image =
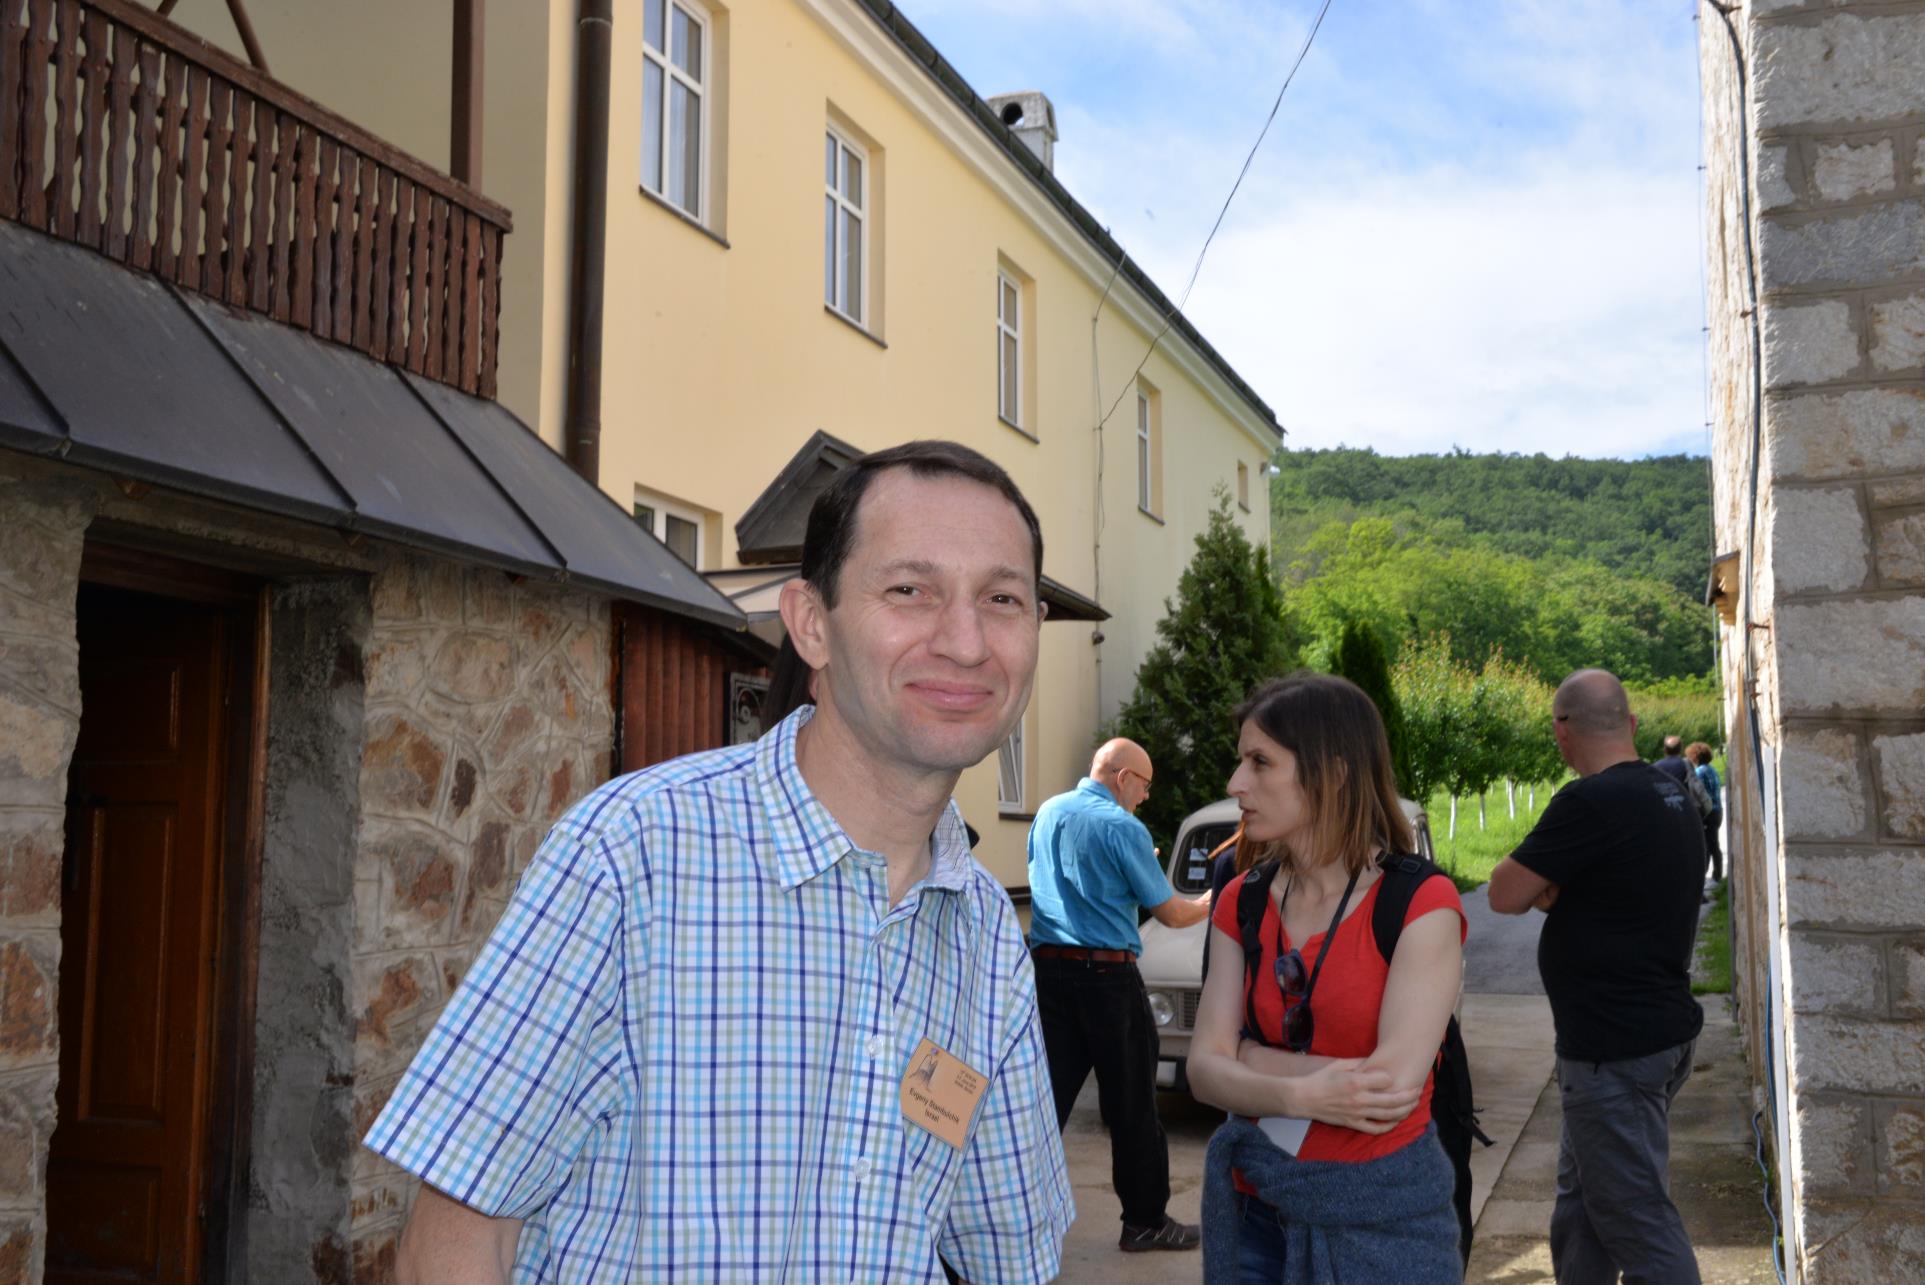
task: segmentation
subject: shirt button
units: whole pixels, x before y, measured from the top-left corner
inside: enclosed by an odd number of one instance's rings
[[[857,1160],[852,1167],[852,1177],[858,1182],[865,1180],[870,1176],[873,1166],[870,1160],[865,1157]]]
[[[887,1047],[887,1042],[884,1036],[878,1034],[870,1036],[865,1045],[865,1052],[872,1060],[881,1058]]]

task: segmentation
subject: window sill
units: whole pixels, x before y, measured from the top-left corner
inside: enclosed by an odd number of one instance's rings
[[[1033,443],[1040,445],[1040,438],[998,412],[997,419],[1001,424]]]
[[[999,820],[1027,823],[1032,823],[1036,816],[1035,812],[1016,809],[1004,809],[999,811]]]
[[[1146,508],[1139,505],[1139,513],[1160,526],[1166,526],[1165,520],[1157,514]]]
[[[641,196],[679,221],[713,241],[725,249],[731,248],[728,240],[680,208],[644,186],[637,186]]]
[[[888,344],[877,335],[830,304],[824,303],[824,311],[880,348],[887,350]]]

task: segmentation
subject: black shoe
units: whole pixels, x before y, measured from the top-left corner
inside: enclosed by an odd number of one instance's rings
[[[1200,1242],[1200,1230],[1198,1226],[1179,1223],[1166,1215],[1158,1226],[1137,1226],[1124,1223],[1118,1247],[1125,1252],[1142,1252],[1154,1250],[1167,1250],[1184,1251],[1198,1249]]]

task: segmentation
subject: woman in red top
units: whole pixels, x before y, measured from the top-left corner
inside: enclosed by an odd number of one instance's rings
[[[1231,1281],[1387,1280],[1456,1282],[1461,1279],[1450,1167],[1430,1123],[1431,1070],[1458,992],[1465,924],[1456,890],[1447,877],[1430,878],[1414,895],[1391,962],[1380,956],[1371,926],[1383,855],[1411,852],[1414,840],[1398,802],[1381,716],[1362,690],[1340,677],[1300,674],[1266,684],[1239,709],[1239,763],[1228,790],[1241,804],[1245,837],[1273,856],[1254,987],[1248,985],[1237,908],[1243,883],[1266,873],[1260,865],[1231,882],[1216,902],[1209,969],[1190,1053],[1189,1074],[1193,1095],[1233,1113],[1210,1147],[1204,1213],[1205,1279]]]

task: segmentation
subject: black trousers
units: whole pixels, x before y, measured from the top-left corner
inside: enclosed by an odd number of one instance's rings
[[[1704,825],[1708,876],[1713,879],[1723,878],[1722,861],[1719,840],[1719,828],[1723,817],[1722,807],[1715,809],[1704,818]]]
[[[1036,959],[1035,963],[1039,1008],[1060,1129],[1064,1125],[1089,1073],[1095,1071],[1102,1114],[1110,1129],[1113,1185],[1121,1201],[1123,1222],[1138,1226],[1160,1225],[1170,1196],[1167,1141],[1157,1112],[1155,1078],[1159,1044],[1142,977],[1133,963],[1095,963],[1058,959]]]

